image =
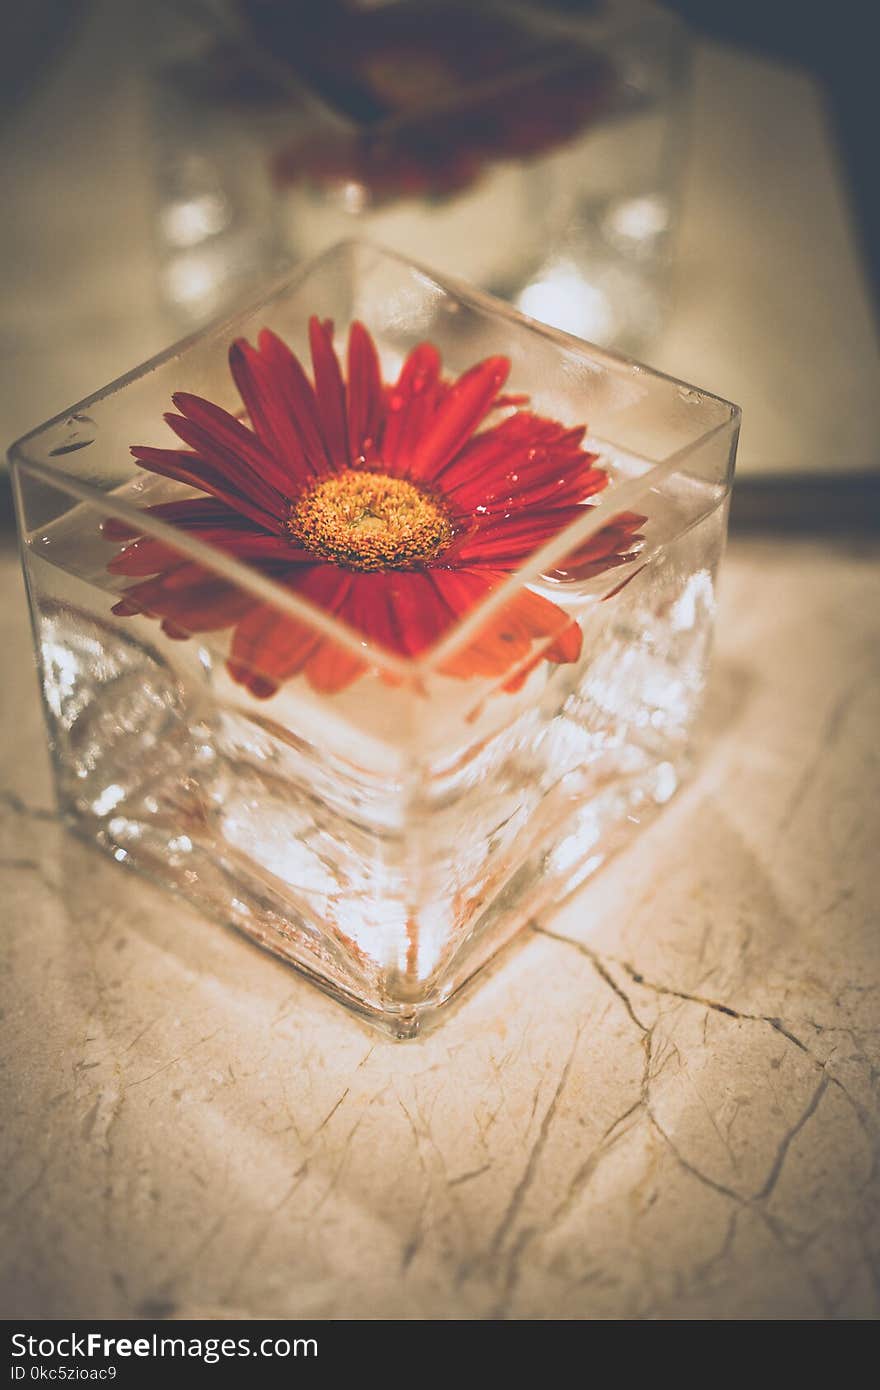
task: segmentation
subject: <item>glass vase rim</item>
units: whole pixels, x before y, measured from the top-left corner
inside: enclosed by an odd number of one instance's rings
[[[417,682],[433,674],[483,628],[523,588],[548,573],[622,511],[638,508],[639,501],[663,480],[685,466],[689,457],[711,440],[728,433],[735,443],[742,409],[725,398],[642,363],[627,354],[598,346],[535,320],[497,297],[363,238],[346,238],[280,275],[252,297],[240,300],[232,311],[199,328],[20,436],[9,447],[7,454],[14,482],[19,471],[30,474],[104,516],[137,524],[143,535],[150,535],[296,620],[307,622],[375,666],[400,679]],[[663,458],[646,460],[651,464],[641,476],[614,483],[590,499],[583,516],[572,521],[534,551],[496,587],[457,620],[436,643],[418,656],[399,655],[369,640],[345,622],[243,561],[191,533],[148,514],[140,507],[68,472],[64,466],[28,456],[27,445],[109,397],[117,394],[208,339],[228,344],[233,327],[306,280],[325,262],[346,253],[370,251],[426,278],[433,286],[493,317],[501,317],[543,336],[561,348],[598,360],[606,367],[637,372],[723,409],[724,417]],[[730,492],[735,450],[730,447],[725,478],[718,484],[723,496]],[[20,540],[27,541],[22,523]]]

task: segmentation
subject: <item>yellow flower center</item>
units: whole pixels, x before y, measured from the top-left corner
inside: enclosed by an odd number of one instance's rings
[[[291,535],[301,546],[338,565],[364,571],[413,567],[437,557],[453,539],[452,527],[442,507],[412,483],[377,472],[350,470],[323,480],[294,504],[287,524]]]

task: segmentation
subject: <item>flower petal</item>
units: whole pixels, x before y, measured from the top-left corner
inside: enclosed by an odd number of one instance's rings
[[[302,670],[325,638],[310,622],[289,616],[268,604],[260,604],[236,627],[227,664],[231,677],[247,687],[260,698],[268,698],[280,684]],[[289,579],[289,587],[329,613],[338,612],[351,583],[347,572],[329,564],[316,564]]]
[[[643,538],[639,530],[647,521],[646,517],[631,512],[623,512],[614,517],[599,531],[565,557],[552,573],[552,577],[570,581],[583,581],[635,559],[640,554]]]
[[[374,644],[401,655],[406,653],[396,624],[387,573],[377,572],[361,572],[351,574],[351,586],[346,596],[343,618],[347,623]]]
[[[408,476],[430,482],[436,480],[471,436],[488,413],[510,371],[510,361],[505,357],[498,356],[489,358],[464,373],[444,396],[432,420],[410,454]]]
[[[398,650],[407,656],[419,656],[438,642],[452,626],[455,620],[430,574],[418,571],[398,571],[385,576],[388,581],[388,598]]]
[[[230,369],[251,421],[260,439],[276,460],[290,475],[292,492],[296,492],[327,472],[327,462],[319,427],[314,392],[298,361],[288,347],[269,330],[263,329],[259,336],[259,352],[243,339],[235,340],[229,352]]]
[[[335,694],[346,688],[368,669],[367,662],[358,657],[329,638],[324,638],[309,657],[305,665],[305,674],[312,688],[323,694]]]
[[[196,533],[198,538],[243,555],[282,553],[286,556],[299,554],[287,539],[257,527],[236,511],[222,502],[207,497],[186,499],[151,505],[143,509],[144,514],[186,531]],[[172,546],[151,538],[140,529],[116,518],[107,518],[101,527],[105,540],[135,542],[137,547],[129,544],[108,562],[108,569],[115,573],[157,573],[169,563],[180,564],[185,557]],[[144,568],[151,553],[155,561],[152,569]]]
[[[162,449],[145,446],[133,446],[130,451],[144,469],[208,493],[226,504],[243,517],[247,517],[266,530],[275,531],[278,527],[278,517],[266,511],[230,484],[213,468],[198,456],[181,450]]]
[[[335,470],[336,464],[326,446],[315,391],[299,360],[286,343],[270,330],[264,328],[259,332],[258,341],[262,362],[269,375],[285,417],[293,423],[305,457],[315,477],[322,477]]]
[[[490,517],[482,524],[478,521],[471,530],[458,538],[442,558],[444,564],[481,565],[503,569],[515,568],[573,522],[586,516],[586,508],[578,504],[541,510],[519,511],[497,517]]]
[[[382,457],[385,464],[393,474],[405,476],[408,472],[409,459],[419,439],[436,408],[440,379],[441,358],[434,345],[426,343],[416,347],[404,361],[398,381],[389,393],[382,443]]]
[[[249,527],[248,520],[232,507],[214,497],[190,498],[150,505],[144,509],[146,514],[186,530],[199,530],[205,527],[211,528],[228,527],[239,529],[249,528],[256,534],[264,534],[264,530],[254,524]]]
[[[218,630],[234,625],[255,606],[256,601],[249,595],[197,565],[186,563],[166,569],[158,578],[144,580],[129,587],[111,611],[121,616],[140,614],[161,620],[172,627],[175,636]]]
[[[171,396],[176,409],[201,429],[216,442],[219,458],[238,458],[247,468],[246,479],[256,478],[283,497],[290,497],[292,480],[289,469],[282,466],[273,454],[254,433],[228,412],[209,401],[190,393],[178,392]],[[205,458],[209,457],[203,450],[197,449]]]
[[[442,669],[445,674],[465,679],[477,676],[488,678],[506,673],[527,655],[531,648],[530,635],[506,610],[500,615],[496,615],[462,648],[445,661]],[[498,573],[459,570],[455,571],[437,571],[431,575],[435,585],[457,620],[464,617],[502,581],[504,576]]]
[[[314,315],[309,322],[309,332],[316,396],[323,437],[328,456],[335,467],[341,469],[350,463],[345,387],[333,343],[333,323],[329,320],[322,322]]]
[[[379,360],[372,337],[360,322],[354,320],[349,329],[347,370],[348,420],[348,435],[351,460],[356,463],[362,458],[369,462],[375,460],[384,416],[384,397]]]
[[[108,562],[107,569],[110,573],[131,576],[142,576],[155,575],[184,563],[184,557],[173,547],[151,537],[142,536],[126,546]]]
[[[592,495],[608,484],[607,472],[594,466],[598,456],[580,448],[584,427],[567,429],[555,422],[524,412],[518,412],[492,428],[480,433],[462,449],[444,473],[443,494],[459,513],[479,511],[481,515],[532,507],[573,503]]]
[[[516,681],[521,673],[521,664],[531,653],[536,642],[543,643],[528,662],[528,671],[543,659],[562,663],[576,660],[580,653],[582,638],[581,629],[562,608],[525,587],[497,613],[493,614],[473,639],[444,663],[443,672],[461,678],[476,676],[503,678]],[[432,578],[449,605],[463,617],[506,577],[502,571],[432,571]]]
[[[257,505],[269,515],[281,520],[287,515],[288,503],[283,494],[271,486],[252,470],[242,456],[221,444],[212,432],[184,416],[168,412],[164,417],[171,429],[217,474],[230,484],[242,495]]]

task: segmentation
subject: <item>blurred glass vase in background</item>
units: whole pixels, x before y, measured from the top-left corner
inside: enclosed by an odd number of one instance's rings
[[[639,348],[657,328],[663,311],[688,89],[687,41],[681,24],[646,0],[597,0],[574,8],[450,0],[399,0],[368,6],[349,1],[228,0],[208,8],[214,26],[196,26],[156,64],[156,130],[161,169],[159,222],[166,296],[192,321],[210,315],[260,260],[268,269],[280,248],[292,259],[307,257],[350,235],[367,237],[506,298],[533,316],[602,344]]]

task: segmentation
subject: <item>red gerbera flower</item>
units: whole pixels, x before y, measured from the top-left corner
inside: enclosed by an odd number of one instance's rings
[[[256,349],[240,338],[230,348],[230,367],[251,426],[207,400],[181,391],[172,397],[178,413],[164,417],[186,448],[132,448],[140,466],[208,494],[160,503],[144,509],[256,569],[338,618],[372,642],[406,658],[426,652],[540,546],[583,514],[583,503],[607,485],[607,474],[581,445],[584,427],[571,429],[521,409],[491,427],[480,429],[492,410],[525,400],[500,395],[511,365],[505,357],[490,357],[451,382],[443,379],[439,352],[426,342],[408,354],[396,385],[384,387],[374,340],[359,322],[350,327],[345,377],[334,349],[331,322],[309,322],[314,385],[291,350],[270,330],[261,331]],[[367,669],[367,661],[309,625],[277,610],[155,539],[113,520],[103,526],[106,537],[127,542],[107,567],[112,573],[136,578],[112,611],[157,618],[171,638],[233,628],[227,668],[234,679],[263,699],[300,672],[317,691],[339,692]],[[573,662],[581,651],[582,631],[557,604],[526,588],[442,669],[449,675],[499,677],[512,689],[538,661]],[[566,560],[566,572],[584,578],[632,559],[641,518],[624,512]]]

